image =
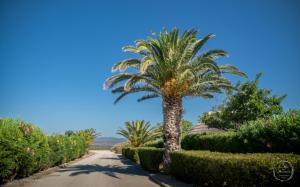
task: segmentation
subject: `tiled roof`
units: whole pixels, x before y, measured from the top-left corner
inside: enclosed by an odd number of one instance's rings
[[[191,134],[201,133],[208,132],[224,132],[224,130],[216,128],[210,128],[206,125],[204,123],[201,123],[197,124],[193,129],[192,127]]]

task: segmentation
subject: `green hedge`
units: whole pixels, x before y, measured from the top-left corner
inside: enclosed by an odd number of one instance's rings
[[[204,135],[198,134],[194,134],[188,135],[184,137],[181,143],[183,149],[190,150],[207,150],[225,152],[235,152],[239,153],[254,152],[268,152],[295,153],[300,154],[300,110],[294,110],[273,117],[269,119],[261,119],[254,121],[252,121],[244,125],[236,132],[231,132],[210,134]]]
[[[145,144],[144,147],[148,147],[163,148],[164,146],[164,144],[162,140],[158,140],[160,141],[152,141]]]
[[[76,135],[69,136],[61,135],[53,135],[49,136],[45,135],[41,129],[28,123],[19,120],[7,119],[0,119],[0,183],[17,178],[26,177],[33,173],[44,169],[53,166],[75,159],[82,156],[86,152],[87,148],[85,144],[85,139]]]
[[[134,162],[137,163],[139,163],[139,161],[138,148],[128,147],[124,148],[122,150],[122,155]]]
[[[146,170],[150,171],[154,171],[155,172],[159,171],[159,166],[162,162],[163,156],[163,149],[155,148],[148,148],[144,147],[146,148],[139,148],[138,151],[139,158],[141,166]]]
[[[256,186],[296,186],[300,181],[300,156],[291,154],[276,154],[272,153],[240,154],[224,153],[204,151],[179,151],[171,153],[171,174],[177,178],[187,182],[202,186]],[[292,180],[285,182],[281,182],[275,179],[273,175],[273,167],[282,160],[286,160],[291,163],[294,169],[294,174]]]

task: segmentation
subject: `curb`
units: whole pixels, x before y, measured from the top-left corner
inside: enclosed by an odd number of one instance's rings
[[[192,184],[188,184],[178,180],[174,177],[170,175],[166,175],[159,173],[149,173],[149,178],[154,182],[162,187],[190,187],[194,186]]]

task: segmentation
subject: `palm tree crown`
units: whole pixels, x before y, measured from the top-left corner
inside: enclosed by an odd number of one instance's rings
[[[137,147],[143,146],[146,143],[150,141],[154,140],[160,136],[161,134],[156,128],[152,127],[151,126],[149,122],[145,122],[144,120],[136,120],[138,121],[126,122],[125,123],[125,129],[119,129],[117,133],[118,134],[124,137],[129,141],[132,146]]]
[[[198,54],[205,43],[215,35],[209,34],[203,38],[197,39],[197,29],[186,30],[179,36],[179,30],[176,28],[169,32],[164,30],[156,37],[150,37],[146,40],[137,40],[135,46],[127,46],[122,49],[128,51],[141,55],[141,59],[133,58],[127,59],[118,63],[113,66],[112,71],[120,71],[120,73],[109,78],[105,81],[104,88],[114,88],[111,92],[120,94],[115,101],[116,103],[125,96],[131,93],[142,92],[147,92],[147,94],[137,100],[142,101],[148,99],[158,97],[177,97],[181,98],[185,96],[199,96],[205,98],[212,98],[214,93],[221,93],[222,90],[232,88],[231,82],[221,75],[228,73],[243,76],[247,76],[237,68],[231,65],[218,65],[215,60],[220,57],[227,56],[226,52],[218,49],[210,50],[201,54]],[[127,81],[121,86],[117,86],[119,82]],[[134,69],[125,73],[130,68]]]

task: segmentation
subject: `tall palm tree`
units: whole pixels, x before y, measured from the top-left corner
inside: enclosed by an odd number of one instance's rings
[[[117,134],[121,135],[127,139],[129,139],[128,140],[132,146],[137,147],[143,146],[144,144],[148,142],[156,139],[159,135],[159,133],[157,129],[153,127],[151,127],[150,122],[146,122],[143,120],[136,120],[138,121],[126,122],[125,123],[125,128],[127,129],[119,129],[117,133]]]
[[[179,30],[176,28],[171,31],[164,30],[158,35],[154,34],[146,40],[139,40],[135,41],[136,46],[126,46],[122,50],[135,53],[142,58],[132,58],[121,61],[113,66],[112,71],[119,71],[120,73],[112,76],[105,81],[104,88],[113,88],[111,92],[121,94],[116,98],[115,103],[116,103],[125,96],[132,93],[143,92],[148,93],[137,100],[142,101],[153,98],[162,97],[164,145],[165,149],[163,160],[164,167],[167,171],[170,164],[170,152],[181,149],[179,140],[180,134],[180,122],[182,118],[182,98],[187,96],[207,98],[212,98],[215,93],[221,93],[225,90],[232,88],[231,82],[222,75],[228,73],[243,76],[247,76],[237,68],[231,65],[217,65],[216,58],[227,56],[226,52],[218,49],[210,50],[199,54],[199,52],[207,41],[213,37],[213,34],[209,34],[203,38],[197,40],[197,29],[186,30],[180,35]],[[118,83],[122,83],[125,81],[124,85],[118,86]]]

